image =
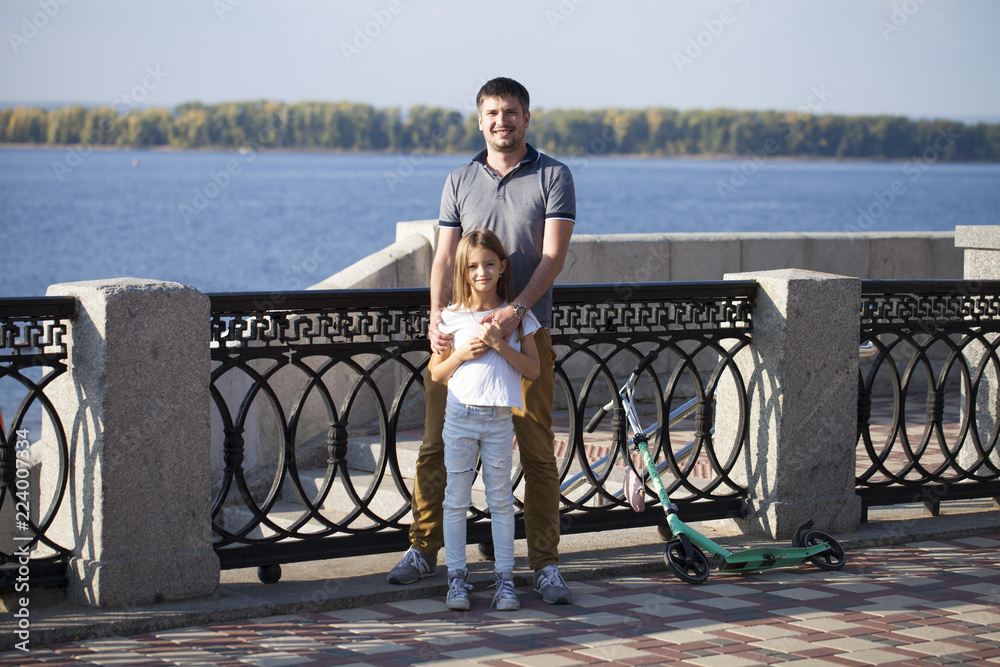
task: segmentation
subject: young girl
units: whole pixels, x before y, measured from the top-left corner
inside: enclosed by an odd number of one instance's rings
[[[533,334],[540,324],[529,310],[512,336],[505,341],[498,326],[486,321],[493,312],[507,305],[514,296],[509,262],[499,238],[490,230],[474,230],[464,235],[458,245],[454,268],[452,304],[442,312],[441,332],[452,334],[453,350],[433,355],[430,374],[434,382],[448,382],[448,395],[443,434],[447,480],[443,509],[445,550],[449,582],[446,604],[451,609],[466,610],[470,608],[466,547],[466,518],[479,455],[490,515],[495,555],[496,592],[492,602],[501,611],[520,609],[513,583],[514,509],[511,485],[513,429],[510,407],[522,407],[521,377],[537,378],[540,367]]]

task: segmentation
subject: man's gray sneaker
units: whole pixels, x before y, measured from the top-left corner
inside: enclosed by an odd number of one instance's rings
[[[573,595],[559,571],[558,566],[553,564],[536,571],[533,576],[533,588],[536,593],[540,594],[545,602],[549,604],[567,604],[572,603]]]
[[[387,574],[387,581],[391,584],[410,584],[427,577],[433,576],[436,572],[436,556],[433,561],[428,559],[421,552],[414,548],[410,548],[395,567]]]
[[[449,589],[446,598],[446,607],[453,610],[469,610],[471,605],[469,592],[473,587],[467,583],[469,573],[467,569],[461,569],[459,570],[449,570],[448,575]]]

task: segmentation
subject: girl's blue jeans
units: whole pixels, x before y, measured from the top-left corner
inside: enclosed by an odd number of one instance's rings
[[[466,568],[466,530],[467,512],[471,504],[471,492],[476,473],[477,456],[481,461],[481,469],[490,516],[495,559],[495,569],[499,572],[512,572],[514,564],[514,500],[511,487],[513,436],[512,414],[510,407],[469,406],[449,401],[446,408],[443,434],[445,463],[447,478],[443,507],[443,526],[446,562],[449,570]]]

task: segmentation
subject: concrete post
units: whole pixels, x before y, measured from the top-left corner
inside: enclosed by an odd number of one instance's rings
[[[1000,280],[1000,225],[981,225],[977,226],[956,226],[955,243],[956,247],[964,249],[964,269],[963,276],[965,280]]]
[[[749,449],[736,478],[748,486],[752,514],[740,523],[745,533],[778,538],[789,538],[799,526],[812,518],[816,528],[831,533],[854,531],[860,523],[861,503],[855,492],[855,468],[860,292],[860,279],[793,269],[725,275],[728,280],[756,280],[759,285],[751,347],[737,355],[737,363],[747,383],[749,406]]]
[[[210,305],[206,295],[178,283],[126,279],[58,284],[50,287],[47,294],[77,297],[81,311],[70,327],[69,372],[59,379],[49,394],[64,421],[69,447],[69,484],[52,532],[55,542],[72,547],[69,597],[79,603],[101,607],[121,607],[212,595],[219,583],[219,561],[212,547],[210,477],[209,376]]]
[[[956,226],[955,246],[964,249],[964,279],[968,281],[1000,280],[1000,225],[984,225],[980,226]],[[1000,416],[1000,377],[996,365],[988,362],[979,383],[976,404],[977,425],[981,446],[988,448],[991,434],[996,427],[996,421]],[[959,464],[965,468],[970,468],[978,461],[979,455],[972,442],[967,440],[959,451]],[[982,344],[968,347],[965,353],[970,367],[975,369],[982,363],[986,350]],[[995,464],[1000,462],[1000,452],[994,447],[992,460]],[[990,474],[985,465],[976,472],[981,475]],[[995,335],[987,337],[991,342],[995,342]],[[963,384],[963,399],[966,392]]]

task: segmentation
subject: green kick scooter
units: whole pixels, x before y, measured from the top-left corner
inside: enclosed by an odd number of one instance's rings
[[[645,490],[642,480],[633,472],[627,453],[629,447],[640,455],[648,473],[650,485],[657,495],[666,515],[666,521],[671,537],[665,548],[664,561],[671,572],[683,581],[693,584],[701,584],[708,579],[710,566],[727,573],[747,573],[799,565],[809,562],[824,570],[840,570],[846,563],[846,552],[834,538],[823,532],[811,529],[813,522],[809,521],[797,530],[790,547],[772,546],[751,548],[736,552],[731,552],[684,523],[678,516],[678,508],[670,499],[660,477],[658,468],[648,448],[647,435],[655,430],[655,426],[644,431],[639,421],[634,399],[634,386],[639,377],[659,355],[655,350],[643,358],[618,393],[626,415],[629,429],[633,434],[631,440],[623,443],[627,470],[624,493],[635,510],[640,511],[634,503],[643,499]],[[615,407],[613,401],[601,409],[586,427],[587,432],[592,432],[603,417]]]

